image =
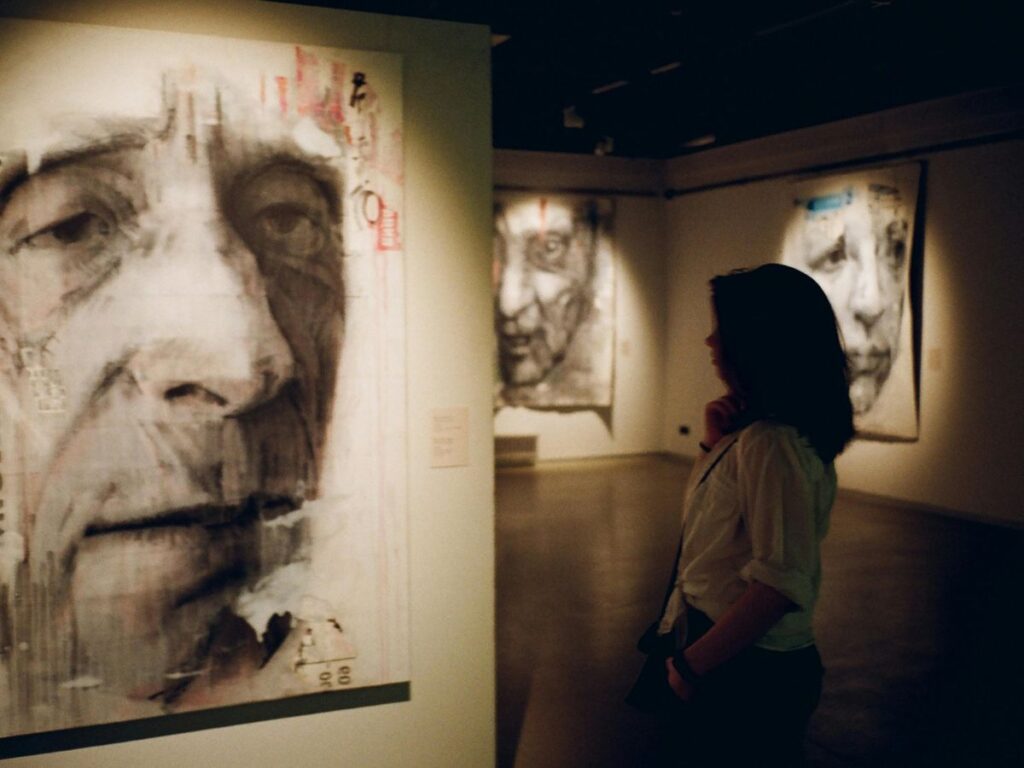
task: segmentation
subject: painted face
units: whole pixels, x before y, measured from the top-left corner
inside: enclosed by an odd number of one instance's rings
[[[47,664],[54,683],[87,678],[141,698],[167,693],[199,670],[215,647],[210,640],[240,590],[300,554],[302,530],[270,524],[315,495],[333,390],[342,323],[338,149],[326,134],[235,112],[229,95],[185,81],[166,85],[163,112],[151,120],[95,121],[59,132],[60,142],[36,155],[4,155],[0,194],[0,395],[14,442],[2,446],[6,469],[16,468],[20,520],[4,519],[8,546],[19,535],[22,546],[13,592],[37,597],[14,608],[10,627],[32,664]]]
[[[828,296],[837,317],[850,363],[851,379],[850,395],[856,413],[866,413],[875,402],[890,373],[899,350],[900,333],[904,306],[903,291],[909,262],[908,241],[908,214],[895,189],[878,185],[858,185],[842,194],[812,200],[811,205],[822,205],[821,210],[811,212],[801,231],[794,265],[813,276]]]
[[[591,304],[591,282],[594,274],[596,237],[592,226],[574,216],[572,207],[542,199],[512,206],[499,216],[496,249],[496,292],[495,308],[501,375],[506,386],[526,386],[541,382],[564,357]]]

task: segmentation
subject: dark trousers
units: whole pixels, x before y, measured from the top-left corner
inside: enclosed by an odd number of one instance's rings
[[[663,741],[661,750],[664,764],[681,766],[793,768],[804,765],[803,742],[808,722],[820,698],[824,670],[817,649],[812,646],[795,651],[781,652],[751,647],[703,677],[695,697],[663,714]],[[688,611],[687,645],[692,644],[710,628],[712,623],[707,616],[691,607]]]

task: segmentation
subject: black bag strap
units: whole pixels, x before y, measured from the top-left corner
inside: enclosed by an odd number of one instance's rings
[[[659,621],[665,610],[667,608],[668,602],[675,588],[683,545],[685,531],[681,531],[677,552],[674,560],[674,564],[659,613]],[[701,486],[713,470],[738,441],[738,436],[730,442],[715,458],[703,473],[693,492]]]

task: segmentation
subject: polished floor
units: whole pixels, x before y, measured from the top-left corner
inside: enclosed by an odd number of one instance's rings
[[[807,756],[815,768],[893,766],[1024,766],[1024,536],[1024,532],[869,502],[841,494],[823,550],[823,583],[816,621],[819,647],[827,670],[824,693],[808,735]],[[620,767],[653,765],[659,734],[653,723],[621,702],[641,663],[634,641],[656,613],[677,543],[680,498],[688,467],[676,460],[652,457],[548,463],[536,468],[501,469],[497,476],[497,536],[498,768]]]

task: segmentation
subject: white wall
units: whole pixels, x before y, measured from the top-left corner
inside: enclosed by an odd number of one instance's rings
[[[564,155],[496,150],[494,172],[496,185],[535,189],[540,194],[568,190],[586,190],[615,199],[614,240],[616,264],[616,349],[613,406],[605,410],[549,411],[504,407],[495,414],[496,435],[537,435],[538,458],[544,460],[641,453],[659,451],[662,411],[663,345],[665,301],[664,202],[660,196],[662,163],[593,156]]]
[[[12,760],[7,766],[177,767],[181,765],[222,766],[485,766],[494,764],[494,591],[492,409],[489,359],[492,351],[490,284],[491,204],[489,32],[483,27],[243,0],[159,2],[155,0],[96,0],[92,2],[6,2],[0,14],[390,52],[403,55],[406,174],[406,252],[411,639],[412,643],[412,698],[410,702],[277,720]],[[469,406],[471,466],[464,468],[430,470],[429,429],[432,408]],[[438,348],[460,351],[439,359]]]
[[[1020,243],[1024,240],[1024,141],[1012,140],[921,153],[928,165],[924,238],[921,342],[920,439],[913,443],[885,443],[857,440],[838,461],[841,486],[978,517],[1024,524],[1024,469],[1019,438],[1024,431],[1024,363],[1019,349],[1024,327],[1021,294],[1024,272]],[[718,392],[702,341],[709,327],[707,282],[714,274],[775,259],[784,225],[776,201],[786,193],[787,179],[777,178],[687,194],[668,203],[669,309],[666,354],[666,413],[662,444],[670,451],[693,456],[701,430],[682,438],[676,430],[679,423],[699,426],[703,404]],[[690,188],[965,139],[980,139],[1024,124],[1021,89],[944,101],[857,119],[670,161],[666,173],[668,186]]]

